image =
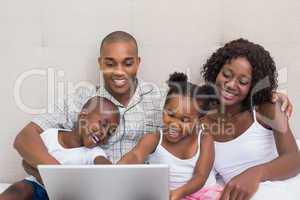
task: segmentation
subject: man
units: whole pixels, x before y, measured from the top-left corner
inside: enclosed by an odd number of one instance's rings
[[[89,98],[95,95],[106,97],[118,106],[121,114],[121,122],[116,134],[111,140],[110,145],[106,148],[106,152],[110,160],[114,163],[118,160],[135,145],[138,140],[144,133],[151,132],[161,125],[162,112],[161,107],[163,97],[159,90],[152,85],[144,83],[136,78],[140,63],[140,58],[138,54],[137,40],[128,33],[120,31],[116,31],[111,33],[104,38],[101,44],[100,51],[100,56],[98,59],[100,69],[103,73],[104,83],[95,93],[87,89],[82,89],[70,97],[65,105],[65,108],[56,107],[56,112],[37,116],[18,134],[15,140],[14,146],[26,162],[35,168],[38,164],[57,164],[58,162],[48,152],[39,135],[44,130],[50,128],[71,128],[76,120],[77,112],[87,100]]]

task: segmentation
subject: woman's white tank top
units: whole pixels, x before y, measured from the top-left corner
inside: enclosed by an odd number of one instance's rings
[[[215,142],[215,162],[214,169],[223,179],[226,183],[234,177],[239,174],[251,167],[268,162],[278,157],[273,131],[265,128],[258,121],[257,123],[255,108],[253,114],[254,121],[250,127],[242,134],[238,137],[230,141],[224,142]]]

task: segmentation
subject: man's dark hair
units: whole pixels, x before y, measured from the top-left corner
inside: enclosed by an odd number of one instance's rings
[[[138,47],[136,39],[130,34],[126,32],[122,31],[115,31],[105,36],[101,43],[100,49],[100,53],[101,52],[104,45],[109,43],[118,42],[131,42],[133,43],[135,47],[136,53],[138,56]]]

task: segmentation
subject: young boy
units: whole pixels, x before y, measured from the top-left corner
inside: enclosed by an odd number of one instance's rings
[[[117,106],[107,99],[99,96],[89,99],[80,112],[75,126],[71,131],[60,129],[48,129],[41,133],[41,137],[45,146],[47,147],[48,153],[52,156],[62,165],[80,165],[103,164],[112,164],[107,158],[105,152],[98,145],[107,143],[109,137],[115,134],[115,132],[119,123],[120,117]],[[39,176],[35,177],[32,176],[14,184],[1,194],[0,195],[0,200],[24,200],[28,199],[39,200],[47,200],[48,198],[47,193],[43,186],[42,180]]]

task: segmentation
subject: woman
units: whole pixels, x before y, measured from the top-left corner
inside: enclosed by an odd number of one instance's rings
[[[287,116],[281,112],[278,103],[274,104],[271,103],[272,93],[277,87],[277,74],[275,64],[269,53],[261,46],[243,39],[238,39],[230,42],[216,51],[208,60],[203,69],[202,74],[206,82],[214,83],[218,92],[221,105],[217,112],[206,116],[205,123],[205,128],[214,135],[216,156],[214,169],[225,182],[225,187],[220,200],[243,200],[252,198],[255,199],[295,199],[297,185],[300,186],[300,176],[294,177],[300,172],[300,154],[295,140],[289,126]]]

